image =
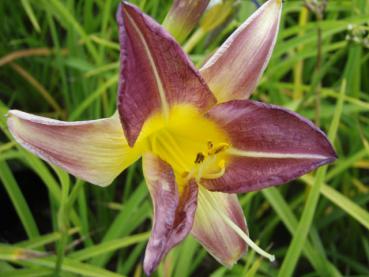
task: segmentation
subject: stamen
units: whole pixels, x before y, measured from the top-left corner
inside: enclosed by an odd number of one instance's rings
[[[219,178],[223,176],[225,172],[225,168],[220,168],[220,171],[215,173],[209,173],[204,175],[203,178],[206,179],[215,179]]]
[[[196,178],[195,178],[197,183],[199,184],[201,179],[204,166],[203,162],[202,164],[201,162],[200,165],[198,167],[197,171]]]
[[[205,155],[204,154],[200,152],[199,154],[198,152],[196,158],[194,162],[197,164],[199,164],[203,162],[205,158]]]
[[[250,239],[250,237],[236,224],[226,215],[224,213],[221,209],[219,209],[217,204],[215,200],[209,198],[202,195],[201,191],[202,187],[199,191],[199,195],[202,199],[202,200],[207,202],[210,207],[215,208],[219,215],[223,218],[224,222],[242,238],[252,249],[260,255],[270,260],[270,262],[274,262],[275,260],[275,256],[271,254],[268,253],[262,249]],[[209,203],[211,200],[212,204]]]
[[[183,178],[187,178],[188,177],[190,173],[188,171],[184,171],[183,173],[182,171],[181,177]]]
[[[203,178],[208,179],[215,179],[219,178],[223,176],[225,172],[225,162],[226,161],[222,160],[218,163],[218,165],[220,169],[221,170],[215,173],[209,173],[204,176],[203,177]]]
[[[275,256],[271,254],[270,254],[262,249],[250,239],[250,237],[237,225],[228,217],[222,213],[220,213],[221,216],[227,224],[230,227],[249,245],[252,249],[260,255],[270,260],[270,262],[274,262],[275,260]]]
[[[218,145],[217,146],[214,151],[214,154],[217,154],[229,148],[231,146],[227,143],[221,143]]]
[[[208,141],[208,150],[211,150],[213,147],[213,143],[210,141]]]
[[[219,143],[215,148],[213,147],[208,150],[208,155],[215,155],[223,151],[227,150],[230,146],[228,143]]]
[[[225,168],[225,160],[223,159],[219,161],[218,166],[221,168]]]
[[[195,170],[195,168],[192,168],[190,172],[186,171],[182,173],[181,177],[184,178],[185,182],[186,183],[190,181],[194,176]]]

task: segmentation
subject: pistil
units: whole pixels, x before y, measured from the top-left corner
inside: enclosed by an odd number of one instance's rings
[[[222,218],[227,225],[245,241],[252,249],[260,255],[268,259],[272,262],[276,261],[275,260],[275,256],[271,254],[260,248],[257,244],[253,242],[249,236],[236,224],[233,221],[230,217],[225,214],[222,210],[218,208],[218,205],[215,200],[211,197],[205,197],[202,192],[205,188],[204,188],[200,186],[199,193],[199,198],[201,198],[201,201],[205,202],[208,206],[216,210],[216,211]],[[211,196],[211,193],[207,195]]]

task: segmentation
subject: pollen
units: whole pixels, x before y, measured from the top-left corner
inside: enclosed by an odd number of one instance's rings
[[[210,141],[207,142],[209,152],[212,148],[213,150],[213,146],[214,146],[212,142]]]
[[[183,171],[185,172],[182,172],[181,177],[183,178],[187,178],[190,174],[191,173],[187,171]]]
[[[195,172],[196,182],[200,182],[202,178],[209,179],[214,179],[222,177],[224,175],[226,162],[222,153],[231,146],[228,143],[222,142],[215,144],[209,140],[207,143],[207,155],[202,152],[197,153],[195,160],[195,165],[191,172]]]
[[[218,145],[210,150],[209,151],[208,155],[214,155],[222,152],[228,149],[231,146],[227,143],[219,143]]]
[[[197,153],[196,158],[194,162],[196,163],[194,164],[199,164],[203,162],[205,158],[205,155],[204,154],[200,152],[201,153]]]

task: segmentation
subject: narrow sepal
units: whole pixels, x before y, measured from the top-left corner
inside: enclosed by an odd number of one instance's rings
[[[334,149],[323,132],[306,119],[295,113],[279,107],[249,100],[236,100],[220,104],[211,109],[207,115],[211,119],[215,121],[229,135],[231,146],[227,151],[228,158],[224,175],[220,178],[212,180],[203,179],[202,184],[211,190],[227,192],[244,192],[258,190],[270,186],[284,183],[296,178],[320,166],[334,161],[336,157]]]
[[[183,42],[189,34],[197,24],[201,16],[207,7],[210,0],[190,0],[192,1],[184,0],[175,0],[163,23],[163,25],[169,32],[174,37],[180,42]]]
[[[243,212],[236,195],[232,194],[217,192],[213,192],[209,191],[204,188],[199,188],[198,203],[194,224],[191,233],[217,261],[230,268],[247,250],[247,245],[240,237],[224,220],[221,213],[226,216],[243,230],[246,234],[248,233],[245,219]]]
[[[137,7],[124,2],[119,6],[117,15],[121,52],[120,60],[121,66],[118,99],[118,108],[128,143],[132,146],[135,142],[146,119],[157,112],[161,112],[164,116],[168,115],[171,106],[177,104],[190,104],[201,110],[206,110],[215,103],[215,99],[197,70],[178,44],[165,29],[151,18],[143,13]]]
[[[252,15],[232,34],[206,63],[200,70],[201,73],[219,102],[224,102],[235,99],[243,99],[248,98],[255,88],[271,56],[274,47],[278,32],[282,5],[280,0],[269,0]]]
[[[197,203],[197,194],[198,192],[197,185],[192,181],[185,185],[183,189],[180,193],[177,187],[173,170],[169,165],[152,154],[148,153],[143,156],[143,166],[145,178],[148,186],[153,203],[154,214],[154,218],[151,237],[146,248],[144,263],[144,271],[149,276],[156,268],[162,259],[168,252],[172,248],[186,237],[191,230]]]
[[[117,115],[110,118],[89,121],[71,122],[65,122],[37,116],[16,110],[11,110],[8,114],[8,127],[15,140],[25,148],[46,161],[56,165],[76,176],[91,183],[102,186],[109,185],[118,174],[132,163],[140,157],[140,151],[139,146],[133,149],[129,147],[124,137],[119,118]]]

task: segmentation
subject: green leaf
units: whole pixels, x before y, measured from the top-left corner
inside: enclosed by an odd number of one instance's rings
[[[125,237],[121,239],[117,239],[104,242],[94,246],[88,247],[70,254],[68,257],[80,261],[85,260],[108,253],[139,243],[145,241],[147,241],[150,235],[150,231],[145,233],[139,234]]]
[[[292,276],[295,269],[310,228],[313,220],[316,209],[319,199],[320,194],[320,190],[325,179],[326,171],[327,169],[325,165],[324,167],[318,169],[314,181],[313,185],[308,197],[298,226],[283,262],[280,270],[278,276],[285,277]],[[346,82],[347,81],[343,80],[340,92],[340,97],[337,102],[336,107],[336,111],[333,117],[330,128],[328,134],[328,138],[333,142],[336,137],[337,131],[341,116],[343,107],[345,90],[346,90]]]
[[[0,260],[10,261],[15,262],[26,265],[36,265],[48,268],[54,268],[56,264],[56,260],[55,256],[48,257],[44,257],[45,253],[33,251],[23,248],[16,247],[3,245],[0,245]],[[102,277],[100,276],[109,277],[121,277],[123,276],[112,272],[98,267],[83,263],[75,261],[71,259],[65,258],[61,267],[62,272],[68,272],[78,274],[82,276],[97,277]]]
[[[0,178],[9,196],[16,211],[27,234],[30,239],[35,238],[39,236],[39,232],[35,221],[28,205],[11,171],[6,162],[0,160]]]
[[[28,0],[21,0],[21,3],[29,18],[33,26],[37,32],[40,32],[40,26],[32,8]]]
[[[321,194],[323,195],[333,203],[342,209],[348,214],[354,218],[366,228],[369,230],[369,212],[356,204],[347,197],[342,194],[329,186],[327,184],[323,183],[320,189]],[[300,178],[304,181],[309,185],[312,186],[313,182],[313,178],[307,175]]]

